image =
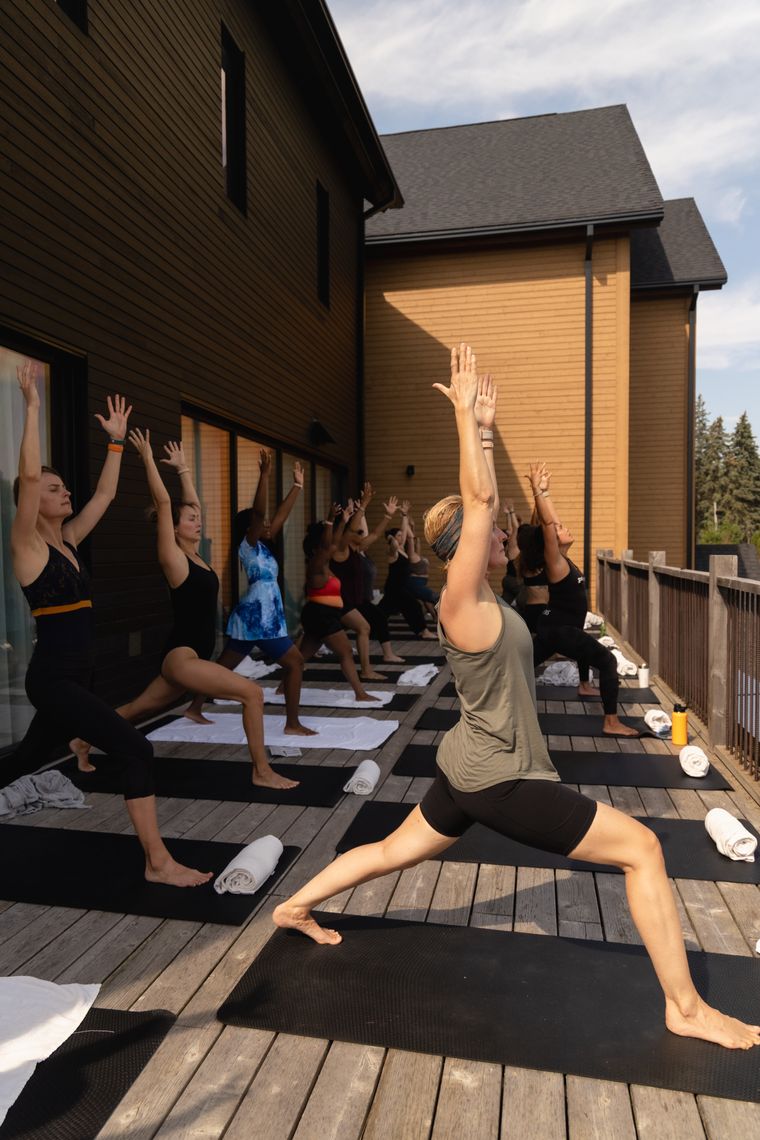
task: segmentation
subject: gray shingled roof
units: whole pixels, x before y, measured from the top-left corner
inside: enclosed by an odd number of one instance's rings
[[[693,198],[666,200],[664,218],[658,228],[635,229],[631,233],[631,283],[633,288],[651,288],[698,284],[704,286],[720,286],[727,281],[726,270]]]
[[[663,200],[626,106],[619,105],[582,111],[386,135],[380,137],[406,202],[404,208],[377,215],[367,222],[367,240],[371,244],[387,241],[499,232],[629,218],[661,218]]]

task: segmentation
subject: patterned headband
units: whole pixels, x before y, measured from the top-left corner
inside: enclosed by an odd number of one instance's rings
[[[454,556],[460,539],[463,520],[463,508],[460,504],[448,523],[431,545],[434,552],[441,561],[447,562]]]

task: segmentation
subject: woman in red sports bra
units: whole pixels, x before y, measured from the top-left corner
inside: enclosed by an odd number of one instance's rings
[[[377,700],[365,691],[358,676],[351,646],[343,625],[346,618],[355,616],[369,630],[368,624],[356,610],[346,610],[341,593],[341,584],[338,578],[330,572],[329,560],[348,518],[339,506],[334,503],[329,520],[310,524],[302,546],[307,559],[306,580],[306,601],[301,614],[301,623],[304,631],[298,646],[305,662],[313,657],[323,642],[336,654],[345,677],[351,686],[357,700],[371,702]],[[337,516],[341,516],[340,522],[336,525]]]

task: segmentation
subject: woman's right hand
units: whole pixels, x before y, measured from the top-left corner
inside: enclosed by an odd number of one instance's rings
[[[152,458],[152,450],[150,442],[150,431],[146,428],[144,433],[138,428],[134,428],[129,431],[128,440],[133,445],[144,462]]]
[[[392,518],[398,510],[398,499],[395,495],[391,495],[383,505],[386,515]]]
[[[551,474],[548,470],[545,462],[539,462],[531,464],[528,477],[534,494],[539,494],[549,489]]]
[[[476,359],[475,354],[469,345],[462,343],[457,347],[453,347],[451,351],[451,378],[449,388],[436,382],[433,386],[449,399],[457,411],[470,409],[474,409],[478,394],[478,381]]]
[[[22,365],[17,365],[17,379],[27,408],[40,408],[40,401],[38,379],[38,366],[36,361],[27,358]]]
[[[266,449],[262,448],[260,451],[259,460],[260,476],[267,476],[270,474],[272,463],[272,454]]]

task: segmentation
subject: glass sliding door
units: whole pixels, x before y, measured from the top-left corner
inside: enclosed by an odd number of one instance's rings
[[[234,510],[234,514],[251,506],[258,486],[260,469],[260,452],[266,446],[243,436],[237,435],[236,440],[237,501]],[[273,463],[269,481],[266,509],[266,516],[270,521],[275,508],[276,482],[276,466],[277,454],[270,448],[266,448],[272,455]],[[238,599],[244,595],[248,587],[247,578],[234,551],[233,574],[237,575]]]
[[[300,612],[303,605],[305,560],[303,550],[303,541],[307,525],[312,521],[310,517],[311,487],[311,463],[301,461],[304,468],[304,489],[299,492],[292,510],[283,528],[282,537],[282,557],[281,574],[283,598],[289,632],[294,633],[300,622]],[[293,467],[298,457],[288,453],[281,453],[281,482],[284,497],[293,485]]]
[[[231,564],[231,496],[230,435],[228,431],[190,417],[182,415],[182,441],[186,458],[202,507],[202,539],[199,554],[216,572],[220,581],[220,609],[217,626],[219,633],[223,630],[232,601]],[[174,483],[169,483],[170,493],[175,498],[179,493],[179,480],[174,477]]]

